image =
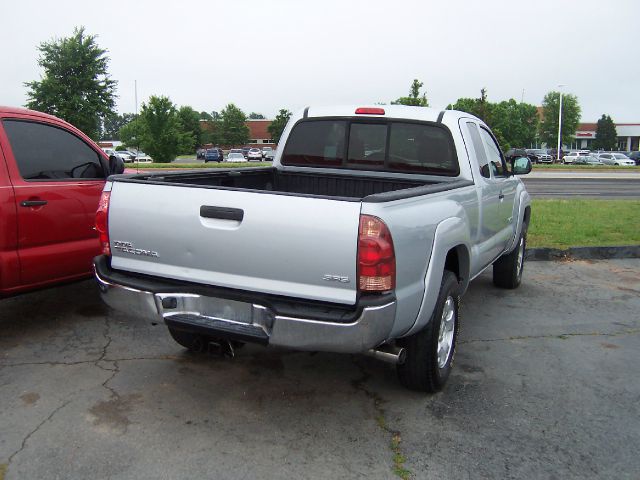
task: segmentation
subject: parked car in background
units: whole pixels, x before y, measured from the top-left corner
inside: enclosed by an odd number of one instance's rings
[[[206,151],[206,149],[202,148],[196,150],[196,159],[204,159]]]
[[[272,147],[263,147],[262,150],[262,157],[265,158],[266,158],[268,152],[274,151],[272,149]]]
[[[566,164],[570,164],[575,163],[578,158],[581,157],[586,157],[590,156],[590,152],[586,150],[578,150],[574,151],[571,151],[566,154],[563,158],[563,163]]]
[[[267,152],[265,157],[264,160],[267,161],[273,161],[275,157],[275,151],[273,150],[271,150]]]
[[[242,153],[246,160],[247,158],[248,160],[248,153],[250,149],[250,147],[242,147]]]
[[[552,162],[550,163],[556,162],[558,158],[562,161],[562,158],[565,156],[566,152],[562,150],[561,148],[559,158],[558,155],[556,147],[551,149],[547,149],[546,152],[552,158]]]
[[[628,157],[635,162],[636,166],[640,165],[640,151],[635,151],[629,153]]]
[[[607,165],[626,166],[635,166],[636,162],[623,154],[617,153],[601,153],[597,158]]]
[[[123,162],[128,163],[132,162],[131,155],[129,152],[123,151],[118,151],[111,148],[103,148],[102,150],[109,156],[115,156],[123,161]]]
[[[508,162],[515,159],[524,157],[528,157],[527,152],[525,149],[519,148],[512,148],[506,151],[505,153],[505,157]]]
[[[205,163],[209,162],[210,161],[221,162],[224,160],[224,156],[222,150],[218,148],[210,148],[212,149],[207,149],[205,153]]]
[[[248,153],[247,156],[247,160],[251,161],[252,160],[262,161],[263,158],[261,150],[257,148],[251,148]]]
[[[144,163],[149,163],[153,162],[153,159],[148,155],[144,152],[140,150],[129,150],[134,156],[134,160],[135,162]]]
[[[554,158],[550,155],[543,149],[526,149],[526,155],[534,164],[541,163],[553,163]]]
[[[238,152],[231,151],[228,155],[227,157],[227,161],[230,162],[245,162],[246,160],[241,152],[242,151]]]
[[[13,295],[19,293],[90,276],[92,271],[92,260],[105,246],[94,227],[95,215],[107,176],[124,172],[124,164],[120,157],[107,155],[99,146],[71,124],[48,114],[20,108],[0,107],[0,297]]]
[[[582,155],[577,157],[576,157],[574,161],[574,164],[579,165],[603,165],[603,162],[594,156],[592,155]]]

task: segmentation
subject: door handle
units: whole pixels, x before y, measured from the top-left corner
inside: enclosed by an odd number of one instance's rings
[[[244,212],[242,209],[231,208],[210,206],[200,206],[200,216],[206,218],[229,220],[234,220],[240,222],[243,220]]]
[[[30,200],[26,201],[23,201],[19,204],[23,207],[33,207],[46,205],[48,202],[45,200]]]

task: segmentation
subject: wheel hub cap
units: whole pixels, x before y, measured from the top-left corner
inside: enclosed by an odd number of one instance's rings
[[[438,364],[439,368],[444,368],[450,358],[453,347],[454,335],[456,318],[455,305],[455,299],[450,295],[446,300],[443,309],[440,324],[437,355],[438,355]]]

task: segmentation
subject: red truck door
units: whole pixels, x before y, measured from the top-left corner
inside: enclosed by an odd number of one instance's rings
[[[99,244],[96,233],[93,229],[95,213],[105,178],[104,164],[100,153],[79,135],[63,126],[40,119],[22,118],[12,118],[1,121],[6,136],[2,141],[10,147],[4,151],[11,180],[14,189],[18,224],[18,254],[20,265],[21,287],[35,286],[83,276],[91,272],[91,258],[99,253]]]

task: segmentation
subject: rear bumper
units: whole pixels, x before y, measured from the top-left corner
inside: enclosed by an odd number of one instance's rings
[[[116,283],[101,272],[100,264],[96,261],[95,275],[103,300],[114,309],[155,321],[162,320],[172,328],[218,337],[303,350],[349,353],[361,353],[377,346],[389,339],[395,317],[396,304],[395,299],[379,305],[364,306],[350,322],[334,322],[323,319],[305,318],[279,314],[266,305],[249,301],[233,300],[195,293],[154,292]]]

